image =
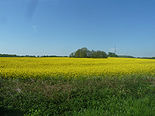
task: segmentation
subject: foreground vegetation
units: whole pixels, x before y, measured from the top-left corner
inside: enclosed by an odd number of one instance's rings
[[[132,116],[130,115],[137,116],[147,116],[145,115],[154,116],[155,114],[155,76],[139,75],[129,75],[131,76],[113,77],[109,78],[105,77],[87,78],[86,77],[77,79],[75,78],[70,78],[56,77],[58,78],[51,77],[40,79],[31,79],[27,80],[19,79],[11,79],[13,78],[3,79],[1,77],[0,94],[0,114],[3,116],[19,116],[17,115],[24,116],[50,116],[54,115],[79,116],[103,116],[101,115],[110,116]]]

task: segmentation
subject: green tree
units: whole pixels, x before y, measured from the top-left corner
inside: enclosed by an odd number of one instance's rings
[[[108,52],[108,57],[118,57],[118,55],[114,53],[110,52]]]
[[[77,50],[77,51],[70,54],[69,57],[82,58],[107,58],[107,54],[103,51],[97,50],[98,51],[91,50],[93,51],[90,51],[85,47],[82,48]]]
[[[97,50],[98,51],[93,51],[92,56],[92,58],[107,58],[107,54],[103,51]]]
[[[73,52],[68,56],[71,57],[75,57],[75,52]]]

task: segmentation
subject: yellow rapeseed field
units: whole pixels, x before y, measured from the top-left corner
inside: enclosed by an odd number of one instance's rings
[[[151,59],[146,59],[126,58],[93,58],[64,58],[60,57],[54,58],[32,58],[28,57],[4,58],[0,57],[0,77],[7,78],[34,78],[55,77],[61,76],[70,77],[78,77],[83,76],[87,77],[96,76],[119,76],[123,75],[140,74],[149,74],[154,75],[155,73],[155,60]]]

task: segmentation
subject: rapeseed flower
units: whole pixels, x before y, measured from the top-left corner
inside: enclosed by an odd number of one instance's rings
[[[124,75],[143,74],[147,74],[154,75],[155,73],[155,60],[151,59],[146,59],[126,58],[76,58],[30,58],[26,57],[20,58],[10,58],[6,57],[8,58],[0,58],[0,76],[4,78],[35,78],[54,77],[63,76],[68,78],[73,77],[78,77],[85,76],[83,77],[100,76],[120,76]]]

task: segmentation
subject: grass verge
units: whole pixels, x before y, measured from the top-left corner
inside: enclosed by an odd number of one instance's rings
[[[15,79],[4,79],[0,78],[1,83],[0,84],[0,113],[3,116],[18,116],[16,115],[25,116],[50,116],[54,115],[56,116],[62,115],[66,116],[70,115],[75,116],[95,116],[93,115],[100,116],[104,115],[110,116],[108,115],[114,116],[143,115],[155,115],[155,76],[139,75],[132,75],[130,76],[116,77],[110,78],[106,77],[106,78],[101,77],[95,78],[78,78],[80,79],[71,78],[69,79],[61,77],[54,78],[52,77],[41,79],[31,79],[27,80]]]

